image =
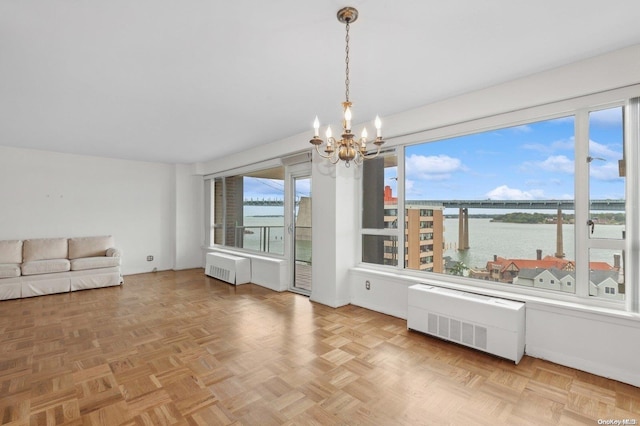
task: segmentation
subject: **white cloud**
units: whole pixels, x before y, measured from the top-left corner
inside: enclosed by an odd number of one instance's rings
[[[518,125],[520,126],[515,126],[510,128],[510,130],[520,133],[527,133],[532,131],[532,128],[528,125]]]
[[[573,151],[575,146],[575,139],[573,136],[568,139],[560,140],[555,141],[551,144],[553,151],[566,150]]]
[[[551,154],[558,151],[573,151],[575,143],[573,136],[571,138],[559,140],[553,142],[549,144],[537,143],[533,143],[525,144],[521,145],[521,148],[540,152],[544,153]]]
[[[535,190],[525,191],[515,188],[511,188],[506,185],[501,185],[488,192],[485,194],[488,199],[495,200],[527,200],[540,199],[544,197],[544,192],[541,190]]]
[[[563,155],[557,155],[555,156],[550,156],[543,161],[533,162],[525,162],[520,165],[520,169],[524,171],[531,172],[545,171],[559,173],[574,174],[574,161]]]
[[[419,191],[415,185],[415,181],[409,179],[405,179],[405,196],[408,200],[409,199],[417,198],[422,195],[421,191]]]
[[[452,173],[464,169],[460,159],[447,156],[448,155],[426,156],[413,154],[407,158],[405,165],[407,175],[418,179],[431,180],[444,180],[450,178]]]
[[[592,162],[590,169],[590,176],[595,179],[600,180],[609,181],[613,180],[620,179],[619,173],[618,162],[609,162],[602,165],[593,165],[596,163]]]
[[[563,155],[559,155],[555,156],[549,156],[546,160],[537,163],[540,168],[546,171],[555,172],[561,172],[570,174],[574,173],[574,161]]]
[[[599,157],[618,159],[622,158],[622,153],[612,149],[607,145],[601,144],[590,139],[589,144],[589,151],[592,156]]]

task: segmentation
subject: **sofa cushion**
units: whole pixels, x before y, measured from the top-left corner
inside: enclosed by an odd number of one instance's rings
[[[26,262],[22,264],[22,275],[26,276],[31,275],[35,275],[59,272],[65,272],[70,270],[70,263],[68,259],[50,259],[48,260],[39,260]]]
[[[21,273],[19,264],[12,264],[0,263],[0,278],[10,278],[19,277]]]
[[[82,237],[69,239],[69,259],[73,259],[89,257],[105,256],[107,249],[112,248],[114,244],[113,237],[111,236],[97,236],[93,237]]]
[[[98,257],[90,257],[74,259],[70,261],[72,271],[87,270],[92,269],[105,268],[112,267],[120,265],[120,257],[112,257],[100,256]]]
[[[0,242],[0,264],[18,264],[22,263],[22,256],[23,242],[20,240],[5,240]]]
[[[54,259],[68,259],[68,240],[65,238],[46,238],[44,239],[33,239],[24,241],[23,250],[23,262]]]

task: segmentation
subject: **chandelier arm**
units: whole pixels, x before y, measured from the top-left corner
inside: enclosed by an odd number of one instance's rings
[[[326,155],[321,152],[319,148],[319,145],[315,145],[316,150],[318,154],[319,155],[323,158],[327,159],[331,159],[333,156],[333,154]]]
[[[363,159],[371,159],[375,158],[380,154],[381,150],[381,144],[379,144],[378,146],[377,144],[377,149],[375,153],[376,154],[364,154],[362,155]]]

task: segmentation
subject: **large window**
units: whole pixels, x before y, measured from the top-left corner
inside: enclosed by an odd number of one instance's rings
[[[284,167],[276,167],[245,174],[215,178],[211,187],[211,221],[212,225],[210,239],[214,244],[276,254],[284,255]]]
[[[625,300],[626,174],[630,162],[625,157],[624,107],[615,105],[607,108],[576,109],[573,113],[542,120],[404,146],[403,163],[389,172],[379,164],[364,163],[363,208],[363,262],[432,273],[465,277],[467,284],[488,282],[509,288],[557,294],[570,294],[614,302]],[[385,213],[375,221],[366,217],[376,210],[374,203]],[[389,262],[388,258],[397,258],[398,253],[404,253],[404,262]],[[404,211],[404,220],[389,216],[391,212]],[[382,183],[383,189],[371,184],[372,176]],[[391,220],[398,224],[397,229],[387,225]],[[376,243],[385,249],[376,252]],[[389,179],[391,174],[403,184]],[[403,243],[404,251],[396,250]]]
[[[420,221],[420,229],[426,222],[440,244],[434,244],[434,257],[439,260],[430,271],[514,285],[533,287],[539,286],[538,275],[545,273],[559,275],[571,273],[575,265],[575,254],[573,241],[574,201],[574,116],[564,117],[407,147],[405,153],[405,207],[437,212],[429,221]],[[573,291],[574,287],[567,289],[544,284],[545,288],[561,291]],[[409,224],[407,240],[411,241],[414,231]],[[408,269],[416,263],[409,258]]]

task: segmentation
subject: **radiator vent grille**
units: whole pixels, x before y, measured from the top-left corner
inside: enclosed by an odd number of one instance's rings
[[[444,316],[428,313],[428,323],[427,327],[428,333],[440,337],[474,347],[485,350],[487,349],[487,328],[467,322],[462,321]]]
[[[214,278],[219,279],[223,281],[229,282],[230,270],[220,267],[212,265],[209,265],[209,271],[208,275]]]
[[[248,258],[222,253],[215,252],[206,254],[206,263],[205,270],[207,275],[234,285],[249,283],[251,279],[251,260]]]

